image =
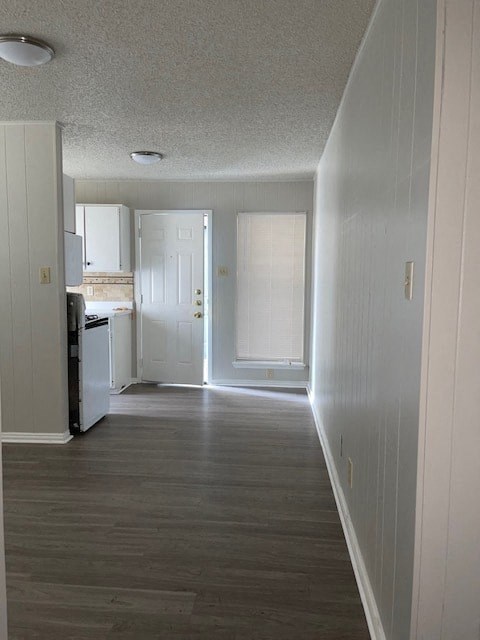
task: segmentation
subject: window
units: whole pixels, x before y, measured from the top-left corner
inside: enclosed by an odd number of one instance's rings
[[[237,285],[236,362],[240,364],[254,361],[278,363],[289,365],[293,363],[303,363],[304,353],[305,259],[306,213],[239,213],[237,232]]]

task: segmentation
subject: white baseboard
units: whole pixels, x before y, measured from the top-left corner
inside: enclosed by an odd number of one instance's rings
[[[310,388],[307,384],[307,390],[317,431],[324,455],[335,499],[353,568],[366,617],[369,630],[372,640],[386,640],[386,637],[371,584],[348,508],[347,504],[327,438],[320,418],[313,402]]]
[[[42,444],[65,444],[73,438],[69,431],[65,431],[63,434],[18,432],[2,432],[0,435],[0,439],[2,443]]]
[[[110,395],[118,395],[122,393],[127,389],[133,384],[136,384],[136,379],[134,382],[133,378],[129,383],[119,389],[115,388],[116,389],[110,389]]]
[[[295,381],[291,382],[287,381],[266,379],[267,380],[247,380],[225,379],[215,379],[208,382],[209,385],[214,386],[229,386],[252,387],[286,388],[297,388],[306,389],[307,385],[306,381]]]
[[[307,382],[303,381],[293,381],[293,382],[278,380],[248,380],[226,379],[214,379],[206,383],[207,386],[227,386],[252,387],[289,388],[294,388],[307,389]],[[133,378],[131,384],[142,384],[142,380],[138,378]]]

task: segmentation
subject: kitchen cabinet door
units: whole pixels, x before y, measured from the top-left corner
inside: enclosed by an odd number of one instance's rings
[[[110,356],[111,392],[113,394],[119,393],[132,382],[132,315],[117,315],[109,319],[110,339]]]
[[[65,266],[65,282],[66,286],[77,286],[82,284],[83,280],[83,264],[82,257],[83,239],[78,235],[64,231],[64,244]]]
[[[94,206],[85,206],[85,271],[102,272],[110,272],[121,271],[122,267],[120,257],[120,207]]]
[[[84,216],[84,206],[80,205],[76,205],[75,210],[75,221],[76,235],[82,236],[82,259],[83,269],[85,269],[85,242],[84,237],[85,239]]]
[[[122,205],[92,205],[78,204],[76,208],[76,229],[77,235],[81,235],[83,239],[83,259],[84,271],[97,272],[129,272],[131,268],[130,249],[130,210]]]

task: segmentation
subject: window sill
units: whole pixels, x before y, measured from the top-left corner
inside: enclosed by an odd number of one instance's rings
[[[250,369],[268,369],[279,370],[283,369],[294,370],[303,370],[309,367],[307,364],[299,362],[287,363],[289,362],[269,361],[258,361],[236,360],[232,362],[233,368]]]

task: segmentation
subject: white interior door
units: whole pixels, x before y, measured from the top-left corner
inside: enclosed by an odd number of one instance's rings
[[[139,281],[141,298],[140,311],[140,357],[142,361],[142,380],[147,381],[184,384],[203,384],[204,331],[204,217],[202,212],[186,213],[160,213],[150,212],[139,215]]]

